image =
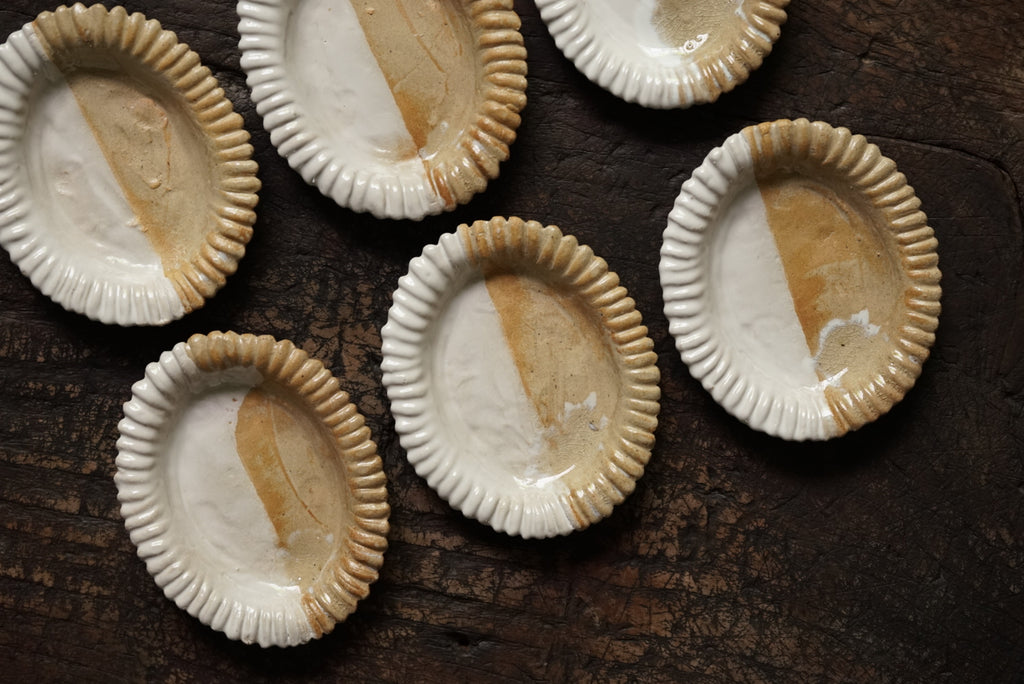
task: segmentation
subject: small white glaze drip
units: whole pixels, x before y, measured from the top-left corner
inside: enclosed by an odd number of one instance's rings
[[[829,337],[836,331],[849,326],[855,326],[861,328],[865,337],[873,337],[879,334],[881,327],[870,322],[870,314],[868,309],[864,309],[847,319],[832,319],[820,330],[818,338],[818,351],[813,360],[816,370],[822,375],[819,365],[820,358]],[[830,386],[839,388],[842,376],[846,374],[849,369],[845,368],[830,376],[824,378],[824,382]]]

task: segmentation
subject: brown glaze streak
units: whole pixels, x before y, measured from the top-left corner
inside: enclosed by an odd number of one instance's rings
[[[549,446],[560,449],[545,466],[554,474],[565,472],[567,464],[581,465],[561,478],[568,490],[567,503],[580,529],[601,520],[634,489],[636,479],[642,476],[653,445],[660,397],[659,374],[652,342],[633,301],[602,259],[557,228],[514,217],[490,219],[458,228],[469,263],[476,265],[496,286],[489,288],[513,354],[522,358],[520,375],[541,381],[546,373],[560,384],[554,390],[573,403],[580,403],[593,391],[598,396],[595,411],[582,410],[563,429],[568,438],[549,441]],[[589,422],[606,414],[610,418],[606,436],[596,437]],[[514,272],[518,278],[545,286],[532,288],[497,277]],[[577,324],[557,325],[549,314],[557,308],[566,309],[558,314]],[[599,354],[592,353],[600,338],[606,346]],[[535,288],[539,293],[527,295],[527,305],[519,295]],[[536,396],[540,388],[535,384],[527,391]],[[573,303],[566,307],[561,302],[570,299]],[[589,442],[594,448],[583,448]]]
[[[188,118],[183,103],[170,101],[152,76],[136,65],[121,63],[108,52],[75,50],[70,52],[55,47],[49,39],[42,42],[50,59],[62,73],[113,174],[138,221],[138,227],[160,257],[166,275],[179,270],[187,259],[201,248],[208,230],[209,202],[202,200],[210,194],[210,165],[205,144]],[[38,36],[59,36],[53,15],[39,17],[33,24]]]
[[[561,292],[532,277],[496,272],[486,276],[486,287],[500,319],[504,335],[527,396],[535,410],[542,427],[549,431],[548,444],[551,452],[571,452],[598,448],[605,431],[601,424],[602,417],[610,421],[615,409],[618,383],[617,372],[606,340],[594,315],[572,295]],[[597,393],[596,409],[579,408],[566,416],[566,403],[580,404],[592,393]]]
[[[475,119],[474,110],[477,98],[478,68],[473,58],[475,39],[466,22],[449,0],[400,0],[396,2],[378,2],[374,0],[350,0],[369,45],[386,80],[416,148],[408,153],[408,158],[418,154],[423,158],[427,175],[447,206],[454,207],[456,202],[443,174],[433,173],[432,158],[463,135],[462,125]]]
[[[899,275],[877,228],[853,203],[825,184],[797,175],[782,174],[759,179],[758,183],[771,230],[780,255],[796,311],[811,355],[818,358],[817,374],[823,380],[844,372],[840,380],[842,386],[850,390],[862,385],[864,368],[873,369],[883,362],[892,344],[896,306],[901,298]],[[866,309],[870,323],[881,327],[879,334],[868,336],[861,325],[853,323],[838,326],[822,341],[820,335],[830,321],[848,319]]]
[[[343,533],[344,514],[342,503],[336,493],[341,485],[337,454],[318,422],[304,412],[296,410],[285,396],[265,385],[249,390],[239,410],[235,432],[238,455],[262,503],[278,537],[278,546],[288,551],[286,562],[289,573],[297,584],[304,589],[317,581],[330,547],[326,537]]]
[[[819,377],[828,378],[844,372],[835,384],[824,388],[840,433],[857,428],[888,410],[913,384],[928,353],[938,322],[941,275],[937,267],[936,240],[911,186],[877,147],[846,129],[804,120],[770,122],[743,130],[751,151],[757,182],[809,350],[817,354]],[[851,321],[834,327],[822,341],[822,331],[830,320],[846,320],[867,309],[868,323],[879,328],[875,335],[867,334],[862,325]]]
[[[210,195],[204,144],[190,133],[187,125],[173,108],[146,94],[146,86],[111,72],[77,70],[66,74],[67,82],[114,176],[139,222],[139,227],[161,259],[166,274],[178,270],[183,260],[200,248],[208,230],[209,203],[202,198]]]
[[[257,491],[271,491],[269,514],[277,501],[285,502],[289,520],[274,523],[275,529],[299,529],[302,521],[314,532],[323,527],[334,533],[333,542],[323,541],[301,558],[303,535],[293,541],[282,532],[293,548],[294,575],[309,583],[300,600],[310,625],[317,635],[326,633],[355,609],[358,601],[369,594],[369,584],[376,579],[387,543],[389,509],[382,464],[363,418],[340,387],[336,378],[319,362],[286,340],[278,341],[269,336],[215,332],[205,335],[193,335],[188,342],[188,356],[206,373],[238,366],[252,366],[265,377],[258,391],[266,396],[247,397],[248,408],[240,412],[236,435],[241,461],[253,461],[260,472],[253,480],[276,477],[272,465],[261,469],[260,462],[279,460],[276,473],[287,476],[288,485],[276,481],[256,486]],[[265,456],[252,455],[251,449],[264,450]],[[284,493],[272,494],[281,487]],[[311,574],[319,566],[319,575]]]
[[[118,6],[108,12],[102,5],[75,5],[40,14],[31,24],[48,58],[64,76],[103,154],[148,240],[161,259],[164,272],[171,280],[187,313],[199,307],[223,285],[228,274],[233,273],[251,235],[260,183],[242,120],[197,55],[157,22]]]
[[[601,324],[600,315],[572,292],[545,281],[543,271],[534,267],[512,273],[508,261],[484,259],[478,264],[484,276],[488,293],[499,317],[505,340],[526,395],[545,433],[546,450],[538,464],[548,475],[554,475],[610,449],[608,426],[615,417],[621,382],[613,351]],[[487,254],[488,247],[478,242],[474,248],[469,230],[463,234],[468,254]],[[581,405],[592,392],[597,396],[595,409],[582,407],[567,412],[566,403]]]

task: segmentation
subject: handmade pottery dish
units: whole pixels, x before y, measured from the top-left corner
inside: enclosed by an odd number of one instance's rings
[[[526,537],[551,537],[582,529],[606,517],[632,491],[649,458],[659,407],[659,375],[653,346],[634,304],[602,258],[553,227],[513,218],[459,226],[410,262],[409,273],[401,279],[382,336],[384,381],[401,443],[418,474],[453,507],[501,532]]]
[[[383,218],[421,219],[465,203],[498,175],[499,163],[507,159],[525,102],[526,54],[512,0],[461,0],[376,2],[371,0],[241,0],[238,5],[241,59],[254,100],[275,147],[306,180],[342,206]]]
[[[660,269],[666,312],[679,351],[691,372],[725,409],[758,430],[789,439],[827,439],[858,428],[888,411],[913,386],[932,345],[940,311],[941,292],[936,240],[914,192],[894,163],[862,136],[818,122],[784,120],[748,127],[711,152],[683,187],[669,218],[662,247]]]
[[[623,99],[653,108],[675,108],[710,102],[744,82],[770,52],[786,19],[785,8],[790,0],[536,0],[541,15],[560,50],[592,81]]]
[[[37,288],[64,307],[103,322],[124,325],[162,325],[202,306],[236,269],[251,234],[259,182],[248,134],[215,80],[198,56],[152,19],[114,7],[76,5],[42,13],[0,45],[0,167],[0,243]]]
[[[261,336],[216,332],[180,343],[147,367],[145,377],[134,385],[119,428],[116,482],[122,515],[138,553],[166,596],[197,619],[231,638],[267,646],[292,646],[322,636],[351,613],[377,576],[387,544],[389,509],[381,461],[362,417],[328,369],[289,342]]]

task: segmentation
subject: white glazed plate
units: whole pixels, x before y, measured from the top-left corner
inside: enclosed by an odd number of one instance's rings
[[[383,3],[369,0],[239,0],[241,63],[258,110],[277,150],[302,177],[340,205],[381,218],[418,219],[464,204],[498,175],[499,162],[507,160],[525,102],[526,53],[511,0],[400,0]]]
[[[516,219],[497,218],[459,227],[410,262],[409,273],[401,279],[382,335],[384,380],[400,440],[418,474],[453,507],[501,532],[526,537],[551,537],[587,527],[605,517],[632,491],[650,456],[659,405],[659,377],[653,345],[632,300],[603,260],[554,227]]]
[[[541,15],[560,50],[592,81],[623,99],[653,108],[675,108],[710,102],[744,82],[770,52],[779,35],[789,0],[536,0]]]
[[[940,311],[941,292],[936,240],[914,192],[893,162],[860,135],[819,122],[783,120],[746,128],[712,151],[682,188],[665,228],[660,267],[666,314],[676,345],[691,372],[726,410],[755,428],[788,439],[827,439],[858,428],[888,411],[913,386],[932,345]]]
[[[122,517],[141,558],[167,597],[202,622],[234,639],[266,646],[292,646],[322,636],[350,614],[376,578],[387,544],[389,510],[381,461],[362,417],[327,368],[287,341],[276,342],[272,337],[216,333],[193,336],[147,366],[145,377],[134,385],[119,428],[116,482]]]
[[[196,55],[157,22],[119,8],[77,5],[43,13],[10,36],[0,51],[0,243],[38,289],[64,307],[103,322],[124,325],[162,325],[202,306],[236,269],[251,234],[259,183],[248,134],[215,80]]]

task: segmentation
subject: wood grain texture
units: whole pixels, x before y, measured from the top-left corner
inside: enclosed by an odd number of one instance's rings
[[[421,223],[384,222],[340,209],[302,181],[274,151],[253,109],[239,68],[234,4],[229,0],[140,0],[129,7],[159,20],[205,58],[252,132],[263,187],[254,237],[238,272],[204,308],[160,330],[110,328],[65,311],[37,292],[6,258],[0,259],[0,662],[8,681],[302,681],[308,679],[399,682],[502,681],[1017,681],[1024,668],[1024,205],[1024,6],[1016,0],[795,0],[775,51],[747,83],[712,105],[671,112],[648,111],[620,101],[588,82],[556,49],[530,0],[517,1],[529,56],[529,100],[516,142],[498,180],[467,206]],[[944,296],[937,342],[917,386],[889,415],[857,432],[827,444],[794,445],[755,433],[728,416],[688,374],[667,332],[657,271],[662,229],[680,185],[714,145],[749,123],[802,116],[848,127],[879,145],[914,185],[939,239]],[[380,337],[393,289],[411,257],[459,223],[512,214],[559,226],[604,257],[636,299],[659,355],[664,399],[654,455],[635,493],[606,521],[568,538],[536,543],[507,538],[452,511],[416,476],[399,447],[380,378]],[[134,552],[120,519],[112,480],[117,420],[146,364],[190,334],[230,329],[291,339],[337,374],[374,433],[389,476],[392,531],[381,577],[354,615],[323,640],[292,650],[263,650],[229,641],[166,601]],[[51,6],[36,0],[7,0],[0,8],[0,34],[5,36]]]

